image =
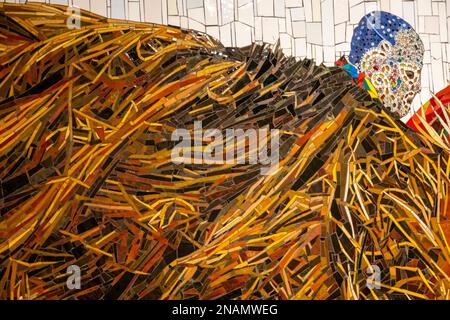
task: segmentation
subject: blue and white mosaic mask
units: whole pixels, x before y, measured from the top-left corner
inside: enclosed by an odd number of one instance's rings
[[[406,115],[410,110],[412,101],[420,90],[421,85],[421,72],[423,65],[424,45],[416,31],[404,20],[392,14],[380,11],[367,14],[360,22],[353,35],[350,62],[356,66],[372,83],[377,91],[379,98],[388,110],[400,118]]]

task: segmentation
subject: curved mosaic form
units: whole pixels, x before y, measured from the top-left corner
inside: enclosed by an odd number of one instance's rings
[[[450,169],[450,142],[424,122],[429,134],[419,134],[408,128],[356,83],[341,67],[316,66],[310,59],[298,60],[285,56],[279,48],[255,45],[240,49],[226,48],[208,35],[167,26],[111,20],[84,11],[75,16],[61,6],[0,4],[0,172],[0,299],[430,299],[447,299],[450,286],[450,218],[449,211]],[[279,130],[279,167],[269,176],[260,175],[262,164],[236,164],[174,163],[170,154],[176,144],[170,137],[178,127],[191,134],[200,120],[204,130],[251,129]],[[81,28],[67,29],[67,19],[78,19]],[[67,284],[69,272],[80,272],[79,280]],[[202,143],[195,151],[208,147]],[[249,142],[243,150],[253,149]]]

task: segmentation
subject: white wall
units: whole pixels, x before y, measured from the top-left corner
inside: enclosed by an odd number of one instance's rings
[[[227,46],[244,46],[254,42],[263,42],[273,43],[280,39],[282,48],[287,54],[299,57],[307,57],[315,59],[317,63],[333,64],[336,58],[349,53],[353,28],[366,13],[377,9],[391,12],[405,19],[421,34],[426,50],[425,63],[422,80],[423,88],[422,93],[415,103],[416,107],[430,98],[430,92],[437,92],[445,87],[450,76],[449,72],[450,52],[449,38],[450,20],[450,0],[41,0],[41,2],[75,5],[108,17],[168,24],[194,29],[207,33],[218,38]],[[5,2],[26,2],[18,0],[11,0]]]

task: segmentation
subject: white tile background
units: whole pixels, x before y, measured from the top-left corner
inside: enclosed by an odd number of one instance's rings
[[[375,10],[389,11],[407,20],[420,34],[424,42],[426,50],[422,81],[423,88],[422,93],[415,101],[415,108],[430,98],[430,92],[437,92],[447,86],[450,75],[450,0],[39,0],[42,2],[77,6],[111,18],[124,19],[174,25],[201,31],[220,39],[225,46],[244,46],[254,42],[274,43],[279,39],[283,49],[287,54],[302,58],[307,57],[315,59],[317,63],[333,64],[336,59],[349,53],[353,28],[366,13]],[[27,2],[23,0],[10,0],[4,2]]]

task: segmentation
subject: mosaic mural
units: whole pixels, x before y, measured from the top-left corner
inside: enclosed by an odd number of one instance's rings
[[[208,299],[295,300],[450,299],[450,114],[450,87],[445,86],[447,36],[443,37],[446,1],[404,1],[400,16],[391,0],[388,11],[370,10],[377,2],[353,1],[116,1],[77,1],[87,11],[61,5],[0,3],[0,211],[0,299],[82,299]],[[264,41],[264,19],[279,15],[274,25],[289,27],[306,41],[306,51],[299,56],[280,41]],[[320,35],[308,36],[310,24],[337,28],[338,16],[344,15],[347,49],[341,50],[336,40],[327,56],[325,30],[320,46],[309,43]],[[240,44],[236,11],[251,4],[254,22],[261,16],[263,38],[257,38],[257,25],[250,25],[250,41]],[[441,69],[439,86],[419,108],[412,107],[423,92],[426,74],[438,65]],[[221,39],[225,18],[235,36],[229,43]],[[440,59],[430,61],[434,43],[439,44]],[[192,19],[193,10],[201,8],[205,18]],[[318,58],[316,45],[322,47],[322,61]],[[207,4],[223,4],[212,12]],[[206,28],[219,26],[218,36]],[[337,20],[321,20],[329,13]],[[431,22],[437,17],[438,33]],[[275,38],[283,33],[271,31]]]
[[[314,59],[318,64],[323,63],[328,66],[332,66],[336,60],[350,53],[353,32],[364,15],[377,10],[389,12],[407,21],[420,35],[425,47],[424,64],[421,77],[422,90],[413,103],[415,110],[432,98],[432,93],[438,92],[446,87],[450,78],[450,47],[449,32],[450,0],[39,0],[43,2],[66,5],[74,5],[95,13],[112,18],[171,25],[204,32],[218,39],[226,46],[240,47],[263,42],[273,44],[279,41],[284,53],[290,56]],[[407,120],[414,114],[412,109],[403,120]],[[26,2],[22,0],[9,0],[5,2]]]

